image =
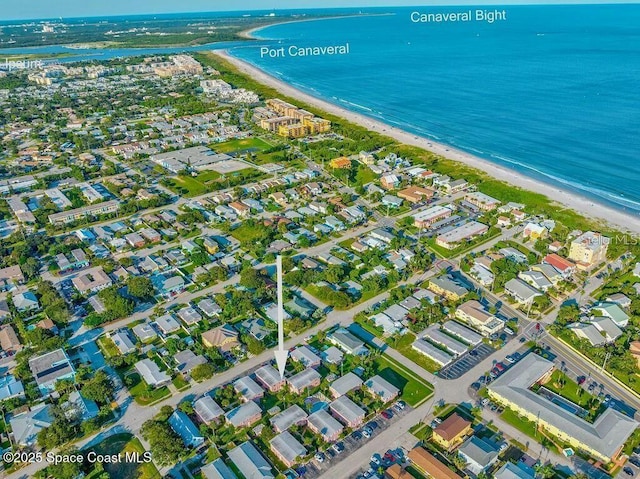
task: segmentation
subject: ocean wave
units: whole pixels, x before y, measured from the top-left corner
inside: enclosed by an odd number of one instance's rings
[[[355,107],[366,111],[373,112],[373,110],[372,109],[362,105],[345,100],[341,98],[337,99],[341,102]]]
[[[629,199],[621,195],[612,193],[603,189],[591,186],[578,182],[569,180],[560,176],[554,175],[545,171],[519,161],[498,155],[490,155],[491,157],[499,160],[534,172],[542,176],[561,184],[603,199],[621,206],[635,210],[640,212],[640,202]]]

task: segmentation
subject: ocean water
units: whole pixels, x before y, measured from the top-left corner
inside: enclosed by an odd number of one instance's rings
[[[411,11],[434,12],[466,11],[469,7],[436,8],[431,7],[387,9],[390,14],[283,24],[264,28],[256,34],[262,41],[232,49],[232,54],[316,96],[412,132],[455,147],[543,181],[640,216],[640,5],[585,5],[576,6],[506,6],[506,21],[412,24]],[[349,42],[350,54],[341,56],[261,58],[260,47],[319,46],[335,45]]]

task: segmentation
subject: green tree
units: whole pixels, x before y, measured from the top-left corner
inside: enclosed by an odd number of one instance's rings
[[[215,372],[215,367],[210,363],[205,363],[194,367],[190,374],[194,380],[199,382],[211,378]]]
[[[95,373],[91,379],[84,384],[81,390],[81,395],[87,399],[92,400],[100,404],[107,404],[112,400],[114,387],[111,380],[104,371],[100,370]]]
[[[148,277],[144,276],[131,276],[127,281],[127,290],[130,295],[137,298],[142,299],[147,299],[153,297],[154,293],[154,288],[152,282]]]

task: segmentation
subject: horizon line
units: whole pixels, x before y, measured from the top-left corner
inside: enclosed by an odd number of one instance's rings
[[[414,7],[433,8],[476,6],[496,7],[501,6],[517,7],[536,6],[588,6],[599,5],[603,6],[624,5],[640,5],[636,0],[611,0],[604,2],[598,0],[553,2],[548,0],[534,1],[523,3],[516,0],[509,2],[495,2],[481,3],[463,0],[455,3],[442,3],[427,5],[419,3],[404,5],[356,6],[289,8],[273,8],[269,9],[259,8],[250,8],[242,10],[230,9],[212,10],[208,11],[196,10],[137,13],[114,13],[84,16],[33,17],[14,18],[0,20],[0,24],[11,22],[35,22],[88,19],[100,19],[120,17],[141,17],[199,14],[245,14],[253,12],[302,12],[348,10],[364,10],[410,8]]]

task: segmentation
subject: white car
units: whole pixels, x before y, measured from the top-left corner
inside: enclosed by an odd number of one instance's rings
[[[368,429],[364,429],[362,433],[362,434],[365,438],[369,438],[371,437],[371,433],[370,432]]]
[[[481,403],[482,403],[483,406],[487,406],[485,405],[489,404],[490,400],[488,398],[484,398]]]

